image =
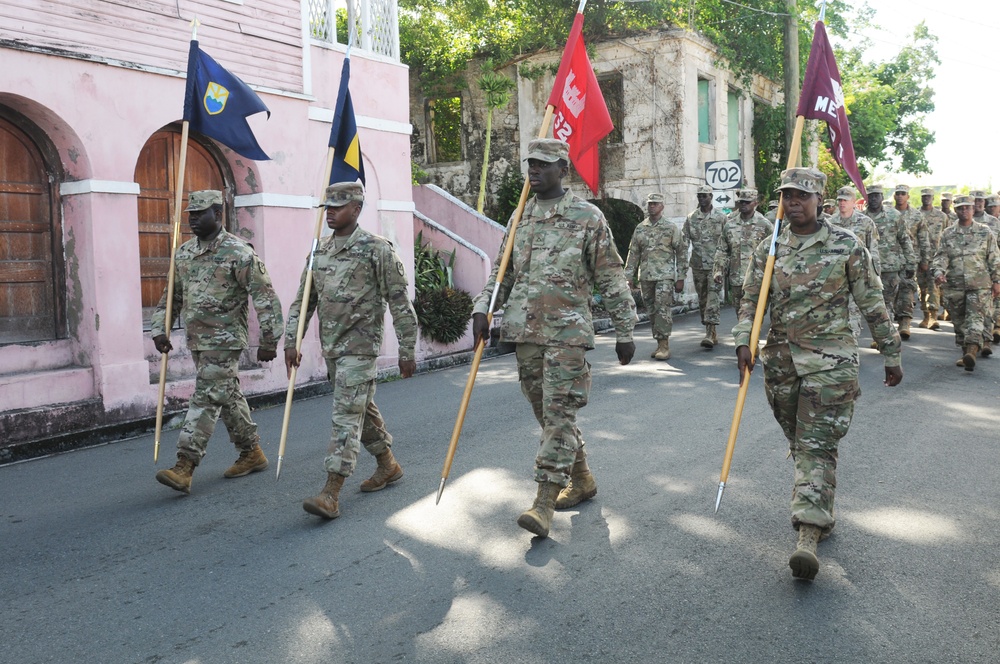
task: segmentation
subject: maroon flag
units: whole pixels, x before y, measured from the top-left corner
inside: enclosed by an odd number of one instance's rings
[[[577,12],[548,103],[554,107],[553,137],[568,142],[570,159],[582,179],[596,196],[599,180],[599,165],[598,142],[613,130],[613,124],[588,56],[582,35],[583,14]]]
[[[838,67],[822,21],[817,21],[797,111],[797,115],[810,119],[818,119],[827,122],[832,154],[837,163],[843,168],[860,191],[863,198],[868,197],[859,172],[850,132]]]

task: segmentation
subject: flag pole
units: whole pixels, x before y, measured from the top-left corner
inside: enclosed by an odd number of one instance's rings
[[[168,277],[165,319],[165,334],[169,341],[170,333],[172,326],[172,311],[175,280],[175,258],[180,236],[181,204],[182,206],[189,127],[189,123],[186,119],[182,121],[181,142],[174,196],[174,209],[170,260],[168,270]],[[161,355],[161,361],[154,438],[154,466],[158,461],[158,454],[160,446],[165,396],[165,386],[167,373],[168,353],[164,351]],[[200,22],[196,16],[190,23],[192,32],[192,40],[197,40],[197,28]]]
[[[750,366],[751,368],[756,358],[760,332],[767,303],[776,255],[776,245],[784,215],[783,201],[784,193],[780,196],[775,223],[756,307],[749,343],[751,357]],[[742,375],[722,468],[715,508],[716,514],[719,509],[728,478],[740,422],[750,380],[750,370]],[[805,116],[797,115],[789,153],[787,169],[795,167],[795,156],[800,149]]]
[[[439,504],[451,468],[479,367],[485,348],[485,339],[477,340],[469,375],[466,384],[443,467],[435,504]],[[506,272],[512,252],[515,233],[522,216],[530,188],[529,180],[526,176],[517,207],[512,217],[504,249],[498,269],[496,279],[486,315],[488,324],[492,322],[493,312],[502,282]],[[550,127],[555,108],[549,104],[546,108],[538,138],[544,138]]]

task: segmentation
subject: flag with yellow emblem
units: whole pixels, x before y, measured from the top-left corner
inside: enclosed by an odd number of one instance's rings
[[[329,147],[334,148],[333,164],[331,172],[330,184],[342,182],[355,182],[359,179],[365,185],[365,176],[359,137],[349,86],[350,70],[350,60],[348,56],[344,61],[329,143]]]

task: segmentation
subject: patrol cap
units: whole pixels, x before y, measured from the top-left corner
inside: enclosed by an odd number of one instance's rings
[[[959,195],[954,197],[954,203],[953,207],[970,206],[974,204],[972,196],[964,195]]]
[[[973,198],[979,199],[980,198],[985,199],[986,195],[985,191],[981,190],[974,190],[970,191],[969,195]]]
[[[779,201],[777,200],[769,200],[768,204],[768,208],[771,209],[777,208],[779,205]]]
[[[757,189],[747,188],[745,189],[741,189],[737,192],[736,199],[738,201],[756,201],[758,197]]]
[[[944,201],[950,201],[954,198],[952,192],[945,192],[941,194],[941,200]]]
[[[712,186],[707,185],[700,185],[697,189],[697,194],[712,194],[713,192]]]
[[[909,194],[910,188],[908,185],[902,184],[897,184],[895,187],[894,193],[902,193]]]
[[[922,189],[921,190],[921,196],[929,195],[934,196],[935,192],[933,188],[924,188]]]
[[[823,207],[832,207],[837,205],[837,201],[834,199],[827,199],[823,201]]]
[[[811,193],[822,194],[825,188],[827,177],[820,170],[809,168],[793,168],[785,170],[781,174],[781,185],[778,190],[791,189],[795,189]]]
[[[866,190],[869,195],[875,193],[878,194],[884,194],[884,186],[880,184],[867,185]]]
[[[845,200],[856,201],[856,194],[854,189],[848,186],[838,188],[837,193],[837,200]]]
[[[364,187],[359,183],[356,182],[352,183],[344,182],[330,185],[326,188],[323,200],[320,205],[322,207],[341,207],[351,202],[364,202]]]
[[[1000,195],[991,195],[986,197],[986,206],[1000,206]]]
[[[223,205],[223,199],[222,192],[218,190],[202,190],[189,193],[188,200],[188,205],[185,211],[188,212],[202,211],[207,209],[216,204]]]
[[[536,138],[529,142],[527,154],[523,160],[534,159],[546,162],[555,162],[561,159],[569,162],[569,147],[567,142],[556,139]]]
[[[651,193],[647,195],[647,204],[652,203],[656,203],[660,204],[664,203],[664,197],[662,193]]]

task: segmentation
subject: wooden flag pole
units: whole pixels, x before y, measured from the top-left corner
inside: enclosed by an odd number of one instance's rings
[[[435,504],[439,503],[451,468],[479,367],[485,348],[485,340],[477,340],[473,359],[446,456]],[[501,285],[507,269],[512,252],[515,233],[523,212],[530,189],[528,178],[526,176],[517,207],[511,219],[504,249],[499,266],[487,313],[487,321],[491,323],[494,309]],[[554,107],[550,105],[546,108],[538,138],[544,138],[548,132],[554,113]]]
[[[768,256],[765,267],[750,337],[749,346],[752,367],[756,357],[760,332],[767,303],[773,272],[777,240],[784,214],[782,193],[779,199],[779,204]],[[750,380],[750,370],[742,375],[722,469],[714,512],[718,512],[728,477],[740,422]],[[799,153],[805,118],[797,115],[792,142],[786,168],[795,168],[797,154]]]

